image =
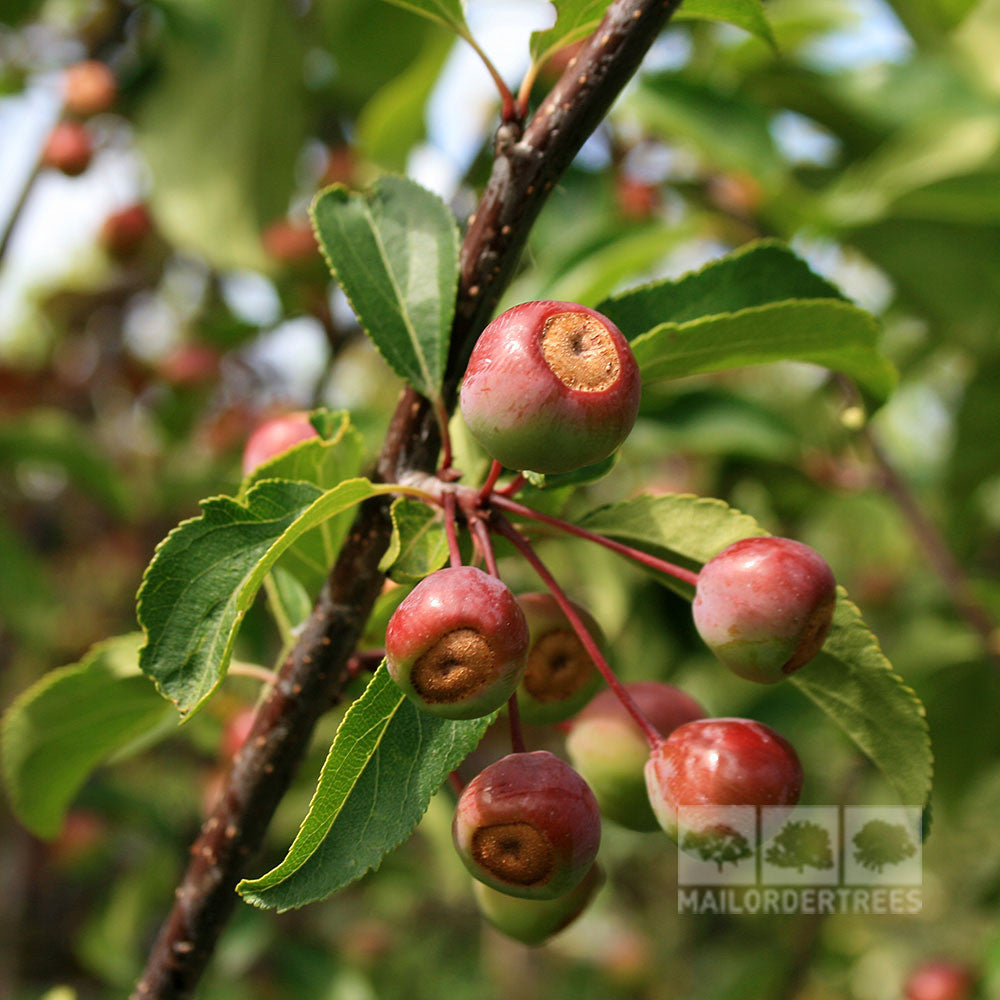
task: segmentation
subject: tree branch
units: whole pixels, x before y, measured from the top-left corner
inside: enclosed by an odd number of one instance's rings
[[[164,1000],[189,996],[194,990],[237,898],[234,889],[261,843],[269,821],[291,781],[319,717],[341,697],[350,673],[348,663],[384,578],[377,568],[391,535],[385,499],[364,503],[301,637],[281,669],[277,684],[261,707],[217,805],[191,849],[191,859],[132,1000]],[[514,270],[533,223],[558,180],[633,73],[680,0],[614,0],[600,26],[553,89],[521,135],[513,122],[499,128],[492,177],[471,221],[462,247],[461,276],[444,394],[449,410],[477,335],[487,323]],[[409,469],[433,472],[439,448],[439,436],[431,404],[412,389],[406,389],[394,413],[377,464],[377,478],[390,482]]]

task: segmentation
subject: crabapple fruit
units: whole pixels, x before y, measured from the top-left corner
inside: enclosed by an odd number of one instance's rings
[[[314,437],[318,437],[318,433],[310,421],[307,412],[293,412],[269,420],[259,425],[251,434],[243,451],[242,466],[243,476],[248,475],[265,462],[288,450],[295,445]]]
[[[741,677],[763,683],[774,683],[801,667],[819,651],[830,628],[836,600],[836,583],[830,567],[816,551],[798,541],[776,537],[754,537],[735,542],[710,560],[699,573],[693,605],[693,617],[698,632],[717,658]]]
[[[520,304],[504,312],[485,328],[472,351],[461,389],[459,406],[472,434],[495,460],[508,468],[546,473],[568,472],[597,462],[612,454],[628,436],[637,415],[640,393],[640,375],[629,345],[616,326],[600,313],[581,305],[556,301],[537,301]]]
[[[794,748],[774,730],[759,722],[738,718],[713,718],[693,721],[680,726],[653,748],[644,770],[650,803],[663,829],[676,841],[678,833],[678,808],[685,807],[685,827],[697,832],[719,824],[713,806],[792,806],[798,801],[803,781],[802,767]],[[708,807],[703,817],[699,816],[698,807]]]
[[[64,106],[69,113],[84,117],[104,112],[114,104],[117,96],[117,85],[114,75],[107,65],[97,60],[85,60],[69,66],[64,72],[63,79]]]
[[[528,647],[528,632],[524,616],[511,591],[501,581],[477,568],[465,566],[442,569],[421,580],[400,604],[389,620],[385,640],[387,668],[395,683],[425,711],[450,719],[466,719],[484,716],[504,704],[516,688],[524,672]]]
[[[41,161],[43,165],[57,170],[68,176],[77,176],[83,173],[90,164],[93,153],[93,143],[89,132],[85,126],[76,121],[61,121],[55,125],[49,135],[42,153]]]
[[[136,252],[152,229],[152,221],[148,210],[144,204],[137,203],[112,213],[106,217],[101,227],[99,238],[100,243],[109,254],[117,258],[128,258]]]
[[[287,219],[282,219],[274,222],[265,229],[261,238],[265,250],[272,259],[281,264],[296,265],[317,259],[318,245],[311,226],[306,222],[297,222]]]
[[[580,882],[566,894],[552,899],[526,899],[495,890],[479,880],[473,881],[473,890],[480,912],[497,929],[509,937],[529,945],[540,945],[573,922],[586,908],[604,881],[604,873],[596,862]]]
[[[589,786],[570,766],[546,750],[510,754],[481,771],[466,787],[459,798],[453,825],[453,837],[458,853],[473,876],[499,892],[531,899],[555,899],[565,895],[581,882],[595,860],[600,841],[601,825],[599,809]]]
[[[649,746],[643,733],[613,691],[606,689],[598,694],[573,721],[566,745],[571,761],[592,788],[603,815],[628,828],[639,831],[659,830],[659,823],[650,805],[643,769],[649,757]],[[704,717],[705,711],[696,700],[673,686],[660,682],[633,682],[625,685],[627,691],[656,730],[664,737],[683,724]]]
[[[931,959],[920,964],[913,969],[907,978],[905,986],[905,997],[909,1000],[970,1000],[975,982],[975,977],[971,969],[964,964],[947,959]]]
[[[517,691],[521,717],[530,724],[549,724],[567,719],[587,703],[601,683],[601,677],[589,655],[553,596],[549,592],[519,594],[517,600],[525,616],[530,636],[526,670]],[[603,634],[593,617],[575,602],[571,602],[587,630],[600,647],[603,643]]]

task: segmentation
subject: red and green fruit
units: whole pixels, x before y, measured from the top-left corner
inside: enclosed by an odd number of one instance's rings
[[[593,790],[603,815],[630,829],[641,831],[659,830],[659,823],[650,805],[643,769],[649,757],[649,746],[643,733],[613,691],[608,689],[599,693],[574,720],[565,746],[572,762]],[[633,682],[625,685],[627,691],[656,730],[665,738],[681,725],[703,717],[706,713],[697,701],[673,686],[659,682]]]
[[[496,578],[476,568],[465,566],[442,569],[421,580],[400,604],[388,622],[385,643],[387,667],[395,683],[424,710],[450,719],[466,719],[484,716],[501,707],[514,692],[524,672],[528,647],[528,631],[523,612],[509,588]]]
[[[601,820],[597,803],[587,783],[567,764],[546,750],[527,753],[512,753],[484,769],[465,788],[458,802],[453,825],[455,848],[474,877],[500,892],[529,899],[555,899],[568,893],[581,882],[594,863],[600,842]]]
[[[798,801],[803,781],[802,767],[794,748],[773,729],[757,721],[738,718],[713,718],[693,721],[679,727],[651,751],[645,769],[649,801],[663,829],[675,840],[678,834],[678,808],[685,807],[684,826],[696,832],[719,822],[714,806],[792,806]],[[698,807],[709,807],[701,820]]]
[[[552,899],[528,899],[497,890],[478,880],[473,881],[473,891],[480,912],[495,928],[509,937],[529,945],[540,945],[575,921],[587,907],[605,881],[602,869],[595,863],[580,882],[566,894]]]
[[[525,303],[507,310],[485,328],[471,354],[460,394],[461,411],[473,435],[493,458],[508,468],[546,473],[563,473],[595,463],[612,454],[630,433],[638,411],[641,379],[631,349],[617,327],[602,314],[578,304],[546,300]]]
[[[587,703],[601,685],[601,677],[592,660],[553,596],[545,591],[518,595],[517,599],[526,618],[530,639],[526,671],[517,691],[519,708],[523,719],[530,724],[549,724],[565,720]],[[599,626],[590,614],[574,602],[570,603],[599,647],[603,646],[604,638]]]
[[[798,541],[775,537],[756,537],[738,541],[707,562],[699,574],[693,606],[694,623],[700,635],[719,660],[741,677],[763,683],[775,683],[804,665],[819,651],[831,625],[836,599],[836,583],[830,567],[816,551]]]

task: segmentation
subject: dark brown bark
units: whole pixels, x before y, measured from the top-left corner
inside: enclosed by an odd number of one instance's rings
[[[191,861],[176,892],[176,899],[133,994],[133,1000],[188,997],[195,988],[237,898],[234,889],[260,845],[269,822],[304,753],[317,720],[340,697],[350,675],[349,660],[383,579],[377,567],[390,539],[386,499],[377,499],[364,504],[304,631],[281,670],[276,685],[258,713],[252,731],[231,772],[220,800],[191,849]],[[601,24],[524,129],[509,122],[498,131],[495,163],[488,186],[470,223],[462,248],[460,283],[444,397],[449,409],[477,334],[485,326],[513,272],[532,225],[559,178],[633,73],[680,0],[615,0]],[[439,449],[439,437],[430,403],[412,390],[405,391],[394,413],[377,464],[377,479],[394,482],[405,470],[433,471]]]

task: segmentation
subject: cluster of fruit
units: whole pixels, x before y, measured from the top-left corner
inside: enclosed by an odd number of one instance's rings
[[[41,155],[41,165],[58,171],[70,177],[78,176],[86,171],[92,161],[95,146],[93,134],[85,120],[110,110],[118,98],[118,88],[115,76],[107,65],[97,60],[85,60],[67,67],[62,76],[63,117],[49,133]],[[136,253],[152,229],[152,220],[145,204],[137,203],[112,212],[102,224],[99,239],[105,250],[114,257],[127,258]]]
[[[514,698],[520,715],[533,724],[572,721],[566,749],[576,769],[549,752],[517,749],[478,774],[460,794],[453,827],[456,850],[477,881],[477,896],[485,916],[513,937],[537,943],[564,926],[582,910],[601,880],[595,863],[603,814],[637,831],[662,827],[676,840],[678,807],[705,805],[793,805],[799,797],[803,772],[792,746],[766,725],[742,718],[705,719],[701,706],[683,692],[662,683],[617,684],[593,697],[601,681],[602,656],[595,661],[586,647],[604,642],[591,615],[574,604],[572,617],[553,593],[514,594],[495,576],[470,566],[451,566],[423,579],[399,606],[386,632],[386,660],[394,681],[422,710],[452,719],[484,716]],[[508,310],[486,328],[473,351],[461,391],[461,410],[473,434],[495,461],[512,470],[564,473],[601,460],[618,448],[633,426],[639,405],[639,372],[626,340],[607,317],[579,305],[551,301],[527,303]],[[698,576],[693,610],[696,628],[716,655],[741,677],[773,683],[804,664],[818,651],[830,626],[835,599],[835,581],[825,561],[807,546],[782,538],[754,538],[735,543],[710,561]]]
[[[513,307],[487,326],[472,351],[459,403],[471,431],[495,462],[488,484],[476,492],[441,475],[446,523],[460,506],[490,571],[463,564],[453,536],[452,565],[426,577],[404,598],[389,621],[385,641],[386,665],[395,683],[421,710],[449,719],[476,719],[509,705],[512,752],[487,767],[461,790],[452,828],[457,851],[473,876],[481,910],[499,929],[522,941],[539,944],[579,915],[602,881],[597,859],[602,815],[636,831],[663,829],[676,840],[680,807],[751,805],[794,806],[804,777],[796,752],[782,736],[756,720],[708,717],[694,698],[663,682],[620,684],[604,657],[605,640],[596,621],[543,573],[551,591],[516,595],[498,578],[487,538],[495,526],[493,507],[514,490],[493,490],[501,468],[547,473],[567,472],[601,461],[620,447],[637,417],[641,378],[627,342],[611,320],[581,305],[543,300]],[[695,584],[693,615],[697,631],[719,659],[743,679],[775,683],[803,665],[820,649],[831,624],[836,596],[834,578],[826,562],[811,548],[789,539],[757,536],[734,543],[686,578]],[[247,444],[244,470],[316,433],[304,414],[295,414],[263,425]],[[526,751],[519,719],[535,724],[558,724],[569,730],[565,749],[574,767],[548,751]],[[508,527],[508,538],[529,551],[528,543]]]

